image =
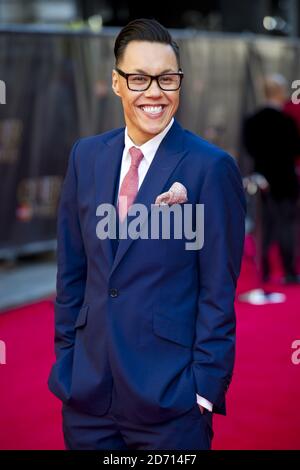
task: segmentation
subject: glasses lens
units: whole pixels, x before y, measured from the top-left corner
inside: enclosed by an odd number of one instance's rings
[[[180,86],[180,81],[181,79],[179,74],[164,74],[166,75],[161,75],[159,78],[159,84],[162,89],[167,90],[175,90],[179,88]]]
[[[130,75],[128,78],[128,85],[131,90],[133,90],[142,91],[147,89],[150,83],[151,78],[147,76],[143,75]]]

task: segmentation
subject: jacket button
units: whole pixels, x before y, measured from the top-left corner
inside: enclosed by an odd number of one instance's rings
[[[118,290],[116,288],[112,288],[109,290],[109,294],[111,298],[112,297],[114,298],[118,296]]]

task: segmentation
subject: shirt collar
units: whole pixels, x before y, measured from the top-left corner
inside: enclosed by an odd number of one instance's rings
[[[129,136],[127,126],[125,129],[125,156],[127,156],[129,149],[133,146],[139,148],[142,152],[147,162],[150,164],[161,142],[172,126],[174,121],[173,116],[170,122],[163,131],[156,135],[151,139],[146,142],[140,146],[134,144]]]

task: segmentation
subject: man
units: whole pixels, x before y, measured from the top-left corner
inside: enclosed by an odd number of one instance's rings
[[[112,89],[122,102],[127,127],[78,141],[73,148],[61,197],[58,222],[58,268],[56,305],[56,361],[49,380],[50,389],[63,401],[64,436],[68,449],[210,449],[212,435],[212,412],[225,414],[225,393],[231,380],[234,358],[235,332],[234,298],[236,282],[239,275],[244,236],[244,196],[239,172],[233,159],[221,150],[182,128],[173,118],[177,110],[182,76],[178,47],[166,29],[154,20],[140,19],[131,22],[120,31],[115,43],[116,66],[112,75]],[[120,236],[120,240],[96,236],[102,204],[112,204],[117,208],[119,235],[135,203],[147,209],[146,223],[157,197],[169,191],[175,183],[188,198],[188,202],[194,210],[198,204],[205,204],[204,246],[197,250],[186,249],[187,236],[169,238],[134,238]],[[127,207],[123,205],[124,199],[130,202]],[[173,204],[180,208],[186,204]]]
[[[300,151],[300,141],[296,126],[293,120],[283,112],[287,97],[286,80],[280,75],[274,74],[266,77],[264,89],[266,101],[263,107],[255,112],[244,121],[244,144],[254,163],[254,171],[263,175],[269,183],[269,192],[262,193],[262,225],[261,258],[262,277],[264,282],[269,281],[271,277],[269,255],[269,249],[273,241],[278,241],[284,274],[284,283],[298,283],[296,268],[296,223],[297,201],[299,190],[299,185],[296,170],[296,158]]]

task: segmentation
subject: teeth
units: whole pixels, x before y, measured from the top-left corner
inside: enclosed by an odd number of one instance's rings
[[[157,114],[161,112],[162,110],[162,106],[145,106],[141,108],[144,110],[142,111],[153,114]]]

